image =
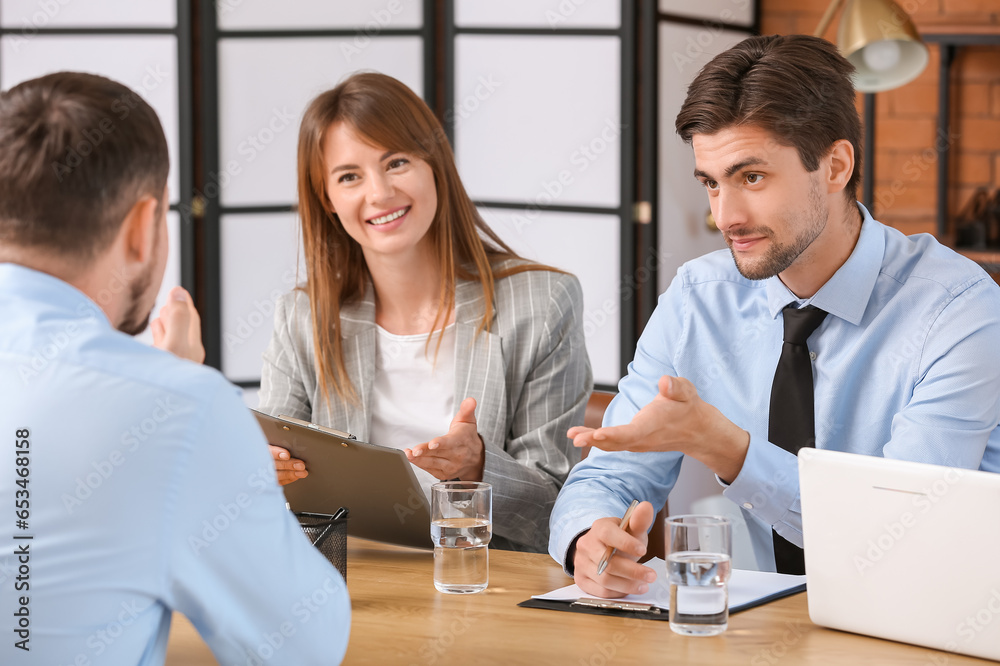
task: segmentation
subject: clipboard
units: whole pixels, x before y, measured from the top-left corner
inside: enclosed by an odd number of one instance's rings
[[[427,499],[414,474],[410,463],[403,451],[360,441],[347,433],[286,416],[273,416],[251,409],[270,444],[287,449],[292,457],[305,461],[309,476],[282,487],[291,510],[298,512],[333,514],[342,506],[349,508],[348,535],[392,544],[430,550],[433,546],[430,534],[430,511]]]
[[[574,584],[543,595],[539,595],[518,604],[519,607],[663,621],[669,619],[669,598],[665,562],[659,557],[644,563],[656,571],[658,579],[647,595],[631,595],[617,599],[599,599],[585,594]],[[741,612],[806,590],[806,577],[755,571],[734,569],[729,582],[730,614]]]

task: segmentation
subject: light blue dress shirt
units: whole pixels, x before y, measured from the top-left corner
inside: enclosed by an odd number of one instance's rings
[[[338,664],[346,649],[350,623],[350,604],[344,582],[335,568],[308,542],[286,505],[264,437],[234,388],[216,371],[150,347],[114,329],[96,304],[75,288],[51,276],[12,264],[0,264],[0,618],[0,664],[92,665],[163,664],[173,610],[189,617],[221,664]],[[28,608],[29,653],[18,648],[18,611]],[[26,500],[26,529],[18,527],[14,501]],[[28,445],[17,450],[14,438],[26,428]],[[27,468],[27,483],[18,484],[18,470]]]
[[[640,338],[635,355],[604,418],[604,425],[625,424],[655,396],[661,375],[682,376],[692,381],[701,397],[750,434],[750,447],[740,474],[722,493],[738,505],[746,519],[759,569],[774,571],[771,528],[798,546],[802,543],[797,457],[767,441],[770,388],[783,341],[782,308],[789,304],[813,305],[830,313],[807,341],[814,361],[816,448],[1000,472],[1000,288],[981,268],[926,235],[906,236],[875,221],[859,203],[864,219],[858,243],[848,260],[812,298],[802,302],[776,277],[761,281],[744,279],[726,249],[684,264],[656,308]],[[594,449],[570,474],[551,515],[550,554],[562,564],[572,540],[600,517],[622,515],[633,497],[662,506],[680,471],[681,453],[609,453]]]

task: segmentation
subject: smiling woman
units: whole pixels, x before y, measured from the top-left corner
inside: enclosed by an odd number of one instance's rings
[[[434,174],[428,162],[413,154],[380,148],[363,141],[346,121],[337,121],[327,130],[324,145],[324,163],[331,166],[326,185],[326,192],[330,207],[349,236],[360,245],[370,270],[372,261],[400,261],[433,262],[433,241],[427,233],[437,211],[437,198]]]
[[[494,546],[543,551],[547,543],[549,514],[557,493],[578,455],[565,432],[581,423],[593,380],[583,338],[581,288],[575,276],[520,258],[483,222],[459,178],[450,146],[440,124],[425,103],[400,81],[378,73],[360,73],[317,97],[307,109],[300,129],[298,151],[298,193],[308,280],[277,304],[273,339],[264,357],[259,409],[349,431],[361,439],[405,450],[426,493],[439,478],[485,481],[494,485]],[[289,459],[287,451],[272,447],[280,482],[290,483],[309,474],[300,461]]]

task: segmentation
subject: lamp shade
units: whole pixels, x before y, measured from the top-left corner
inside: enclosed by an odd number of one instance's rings
[[[840,22],[837,40],[838,49],[856,67],[855,80],[856,89],[863,92],[877,92],[901,86],[916,78],[924,69],[928,61],[928,52],[909,16],[893,0],[849,0]]]

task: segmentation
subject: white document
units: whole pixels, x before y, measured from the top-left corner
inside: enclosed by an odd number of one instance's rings
[[[805,590],[806,576],[802,576],[747,570],[733,569],[728,586],[730,611],[734,612],[763,603],[774,597]],[[629,595],[614,600],[641,604],[654,605],[664,610],[669,610],[669,583],[664,559],[655,558],[643,564],[656,571],[657,579],[649,587],[647,593],[639,595]],[[601,599],[583,592],[575,583],[542,595],[534,595],[534,599],[554,601],[574,601],[581,598]]]

